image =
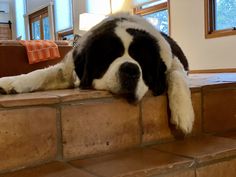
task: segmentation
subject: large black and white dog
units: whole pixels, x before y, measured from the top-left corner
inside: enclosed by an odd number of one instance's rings
[[[188,63],[181,49],[171,38],[164,34],[157,31],[154,27],[141,17],[124,14],[116,14],[106,19],[94,27],[80,39],[77,46],[65,56],[64,60],[58,64],[45,69],[37,70],[27,74],[17,76],[0,78],[0,93],[5,94],[30,92],[44,90],[59,89],[77,87],[84,89],[90,88],[100,90],[107,90],[115,94],[123,95],[129,102],[135,102],[140,101],[149,88],[154,95],[160,95],[167,89],[169,101],[169,105],[171,112],[171,122],[173,123],[185,133],[191,132],[194,119],[194,114],[191,100],[191,96],[187,81],[186,71],[188,68]]]

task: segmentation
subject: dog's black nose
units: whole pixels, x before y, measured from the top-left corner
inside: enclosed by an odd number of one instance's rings
[[[128,79],[136,79],[140,77],[140,72],[139,67],[135,64],[130,62],[126,62],[122,64],[121,65],[119,69],[120,76],[125,78]]]
[[[136,101],[136,97],[135,93],[137,85],[138,82],[141,74],[138,65],[135,64],[130,62],[126,62],[122,64],[121,64],[119,69],[119,73],[120,89],[119,93],[124,97],[130,102],[134,102]]]

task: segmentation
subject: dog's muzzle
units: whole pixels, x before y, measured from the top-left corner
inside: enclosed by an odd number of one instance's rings
[[[139,67],[135,64],[130,62],[126,62],[122,64],[121,64],[119,68],[119,78],[121,86],[120,94],[121,94],[130,102],[135,102],[137,98],[136,99],[135,93],[137,86],[137,84],[140,78],[140,74],[141,75]]]

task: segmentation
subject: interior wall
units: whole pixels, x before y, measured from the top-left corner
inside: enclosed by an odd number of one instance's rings
[[[235,45],[236,39],[236,35],[224,37],[209,39],[205,39],[204,22],[204,0],[170,0],[171,29],[171,35],[180,45],[183,49],[189,61],[191,70],[212,69],[232,68],[236,68],[236,49]]]
[[[9,2],[7,1],[0,1],[0,9],[1,11],[5,11],[5,13],[1,12],[0,15],[0,22],[8,22],[10,19],[10,9]]]
[[[73,17],[74,33],[76,34],[80,34],[79,25],[79,15],[83,13],[87,12],[86,4],[86,0],[73,0]]]

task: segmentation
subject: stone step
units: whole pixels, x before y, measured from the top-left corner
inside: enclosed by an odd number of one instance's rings
[[[77,168],[75,168],[68,164],[63,162],[56,161],[54,162],[48,163],[34,167],[28,168],[29,169],[20,170],[16,172],[9,173],[0,175],[0,177],[95,177],[95,176]]]
[[[4,173],[9,171],[42,164],[56,160],[68,161],[76,159],[89,158],[101,154],[116,152],[121,150],[159,144],[173,141],[184,136],[169,123],[168,118],[167,98],[165,94],[157,97],[147,94],[139,104],[135,105],[131,105],[122,99],[113,97],[110,93],[102,91],[83,91],[76,89],[62,90],[41,92],[13,95],[0,95],[0,102],[0,173]],[[195,113],[195,121],[193,131],[190,136],[200,135],[204,133],[213,134],[225,133],[236,130],[235,107],[236,83],[232,80],[220,80],[215,79],[209,79],[208,86],[205,80],[201,78],[198,80],[194,77],[191,88],[193,104]]]
[[[167,177],[207,177],[211,176],[218,177],[232,177],[236,176],[236,143],[235,139],[219,137],[217,136],[202,135],[195,137],[190,137],[172,142],[151,146],[136,148],[109,154],[102,155],[90,158],[63,162],[54,162],[47,164],[10,173],[0,175],[0,177],[59,177],[75,177],[79,176],[88,177],[142,177],[146,176]]]

